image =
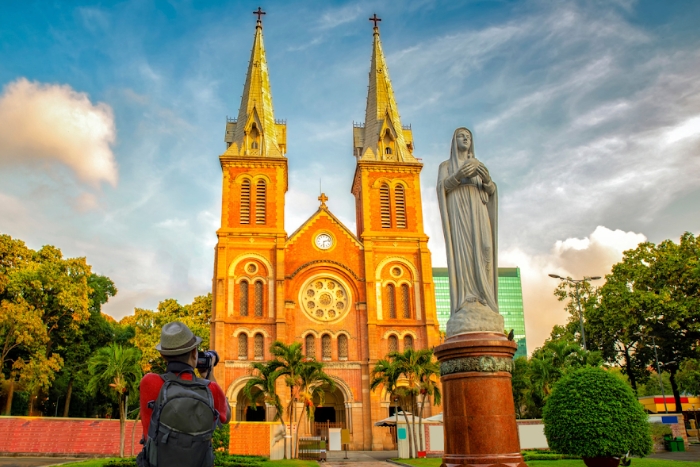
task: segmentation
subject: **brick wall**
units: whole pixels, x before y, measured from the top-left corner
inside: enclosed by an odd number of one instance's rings
[[[0,417],[0,455],[33,454],[83,456],[117,456],[119,452],[119,420],[94,419],[56,418],[22,417]],[[126,430],[125,455],[132,455],[131,435],[134,421],[127,421]],[[141,450],[139,442],[142,432],[142,427],[139,422],[136,427],[133,456]]]
[[[255,422],[231,422],[230,427],[230,439],[229,450],[230,454],[257,455],[270,457],[271,439],[271,426],[279,423]]]

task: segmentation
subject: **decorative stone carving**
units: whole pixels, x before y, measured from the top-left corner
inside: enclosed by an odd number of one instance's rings
[[[446,337],[450,337],[469,332],[503,332],[504,320],[498,311],[497,294],[497,188],[484,164],[475,158],[472,134],[467,128],[458,128],[454,133],[452,141],[450,159],[440,164],[437,187],[437,192],[445,240],[450,284],[451,316],[446,327]]]
[[[503,371],[512,373],[513,367],[513,362],[512,358],[504,357],[482,356],[478,357],[467,357],[454,359],[441,362],[440,365],[441,376],[445,376],[451,374],[465,372],[496,372]]]

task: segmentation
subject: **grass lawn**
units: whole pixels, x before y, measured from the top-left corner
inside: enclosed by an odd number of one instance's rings
[[[298,460],[279,460],[275,461],[267,461],[264,463],[265,467],[318,467],[318,463],[316,461]],[[94,459],[66,464],[62,464],[62,467],[101,467],[109,461],[118,458],[102,458],[98,459]]]
[[[645,458],[641,459],[633,458],[631,467],[700,467],[700,462],[673,461],[661,459],[653,459]],[[527,461],[528,467],[586,467],[582,460],[568,459],[563,460],[537,460]],[[426,459],[393,459],[396,461],[418,467],[439,467],[442,461],[440,458],[428,458]]]

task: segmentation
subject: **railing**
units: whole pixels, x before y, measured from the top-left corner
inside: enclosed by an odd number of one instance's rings
[[[407,130],[411,130],[411,124],[407,124],[409,125],[402,125],[402,129]]]
[[[227,123],[237,123],[237,118],[231,118],[227,116],[226,119]]]
[[[275,124],[284,125],[288,124],[287,123],[287,120],[285,119],[275,119]]]
[[[353,128],[363,128],[365,127],[365,123],[363,122],[354,122],[353,120]]]

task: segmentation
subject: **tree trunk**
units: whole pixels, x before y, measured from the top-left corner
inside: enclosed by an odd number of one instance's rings
[[[419,449],[416,437],[415,429],[416,425],[415,418],[416,406],[416,402],[415,395],[411,395],[411,434],[413,442],[414,450],[414,457],[417,457],[417,452]]]
[[[300,425],[304,415],[304,407],[302,407],[301,413],[297,422],[296,430],[295,443],[295,457],[298,457],[299,453],[298,454],[299,444],[299,431]],[[296,409],[296,403],[295,405],[295,411]]]
[[[14,378],[11,374],[8,388],[8,392],[5,410],[5,415],[10,417],[11,413],[12,405],[14,390]]]
[[[68,417],[70,404],[72,395],[73,381],[73,377],[71,377],[69,381],[69,382],[66,393],[66,399],[64,404],[63,417]]]
[[[679,390],[676,382],[675,375],[677,370],[674,369],[669,370],[670,377],[669,377],[675,402],[676,409],[675,412],[680,413],[682,412],[681,398]]]
[[[131,456],[135,456],[135,447],[134,449],[135,441],[135,435],[136,427],[138,423],[140,420],[140,411],[139,411],[136,419],[132,427],[132,431],[131,452]]]
[[[284,457],[283,457],[286,461],[287,457],[287,446],[286,425],[283,417],[280,413],[280,422],[282,426],[283,430],[284,450]]]
[[[407,436],[409,444],[409,458],[413,458],[413,439],[410,435],[410,432]],[[406,410],[404,409],[403,413],[407,428],[407,430],[410,430],[410,425],[407,414],[406,415]],[[398,441],[398,424],[397,426],[397,443]]]
[[[423,394],[422,396],[420,413],[419,414],[419,424],[420,446],[420,451],[425,451],[424,429],[423,428],[423,419],[424,407],[426,399],[426,394]]]
[[[636,380],[632,366],[631,357],[629,353],[629,347],[624,345],[625,364],[630,384],[636,396],[637,393],[637,387]]]
[[[120,395],[119,400],[120,422],[120,457],[123,458],[124,456],[125,432],[125,412],[124,401],[123,396]]]

